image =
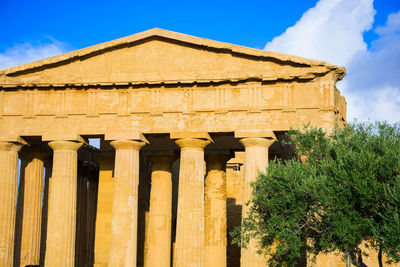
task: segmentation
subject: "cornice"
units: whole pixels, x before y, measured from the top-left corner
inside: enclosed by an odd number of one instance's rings
[[[184,73],[178,74],[174,77],[163,78],[158,75],[150,76],[152,75],[143,75],[143,78],[135,78],[129,81],[120,81],[116,82],[100,81],[72,82],[44,82],[40,83],[36,82],[28,83],[1,83],[1,75],[0,78],[0,88],[44,88],[55,87],[53,88],[62,87],[92,87],[90,88],[101,86],[107,87],[112,86],[117,87],[121,86],[154,85],[168,85],[191,84],[203,84],[227,82],[236,83],[244,83],[248,81],[271,82],[278,82],[305,81],[313,80],[326,75],[333,71],[323,68],[319,68],[312,71],[305,71],[302,73],[297,72],[276,74],[277,75],[265,74],[253,74],[243,75],[237,74],[211,73],[208,78],[205,74],[199,77],[194,77],[190,74],[184,75]],[[139,74],[134,76],[140,77]]]

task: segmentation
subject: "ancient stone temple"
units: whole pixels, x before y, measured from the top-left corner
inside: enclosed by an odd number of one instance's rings
[[[158,29],[153,29],[130,36],[39,61],[0,71],[0,266],[126,266],[241,266],[245,267],[264,266],[266,262],[256,253],[257,245],[254,241],[247,250],[231,245],[228,231],[240,224],[241,218],[247,211],[246,203],[251,194],[249,185],[274,157],[286,158],[288,154],[280,142],[288,130],[308,122],[329,129],[346,119],[346,103],[334,84],[346,74],[344,68],[319,61],[238,46]],[[92,147],[87,141],[92,138],[100,139],[100,148]]]

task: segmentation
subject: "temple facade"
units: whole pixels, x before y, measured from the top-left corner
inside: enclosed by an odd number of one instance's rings
[[[228,232],[238,225],[249,209],[245,204],[251,196],[250,184],[274,157],[287,158],[292,154],[280,142],[290,128],[310,123],[328,130],[346,121],[346,102],[335,85],[345,74],[344,68],[320,61],[233,45],[159,29],[153,29],[123,38],[31,63],[0,71],[0,247],[0,266],[126,266],[175,266],[179,267],[228,266],[256,267],[265,265],[265,259],[256,253],[258,243],[252,242],[246,250],[231,244]],[[341,260],[324,257],[321,262],[337,267]],[[99,149],[88,144],[91,138],[99,140]]]

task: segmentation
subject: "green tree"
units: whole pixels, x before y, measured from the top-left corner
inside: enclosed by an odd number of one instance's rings
[[[344,255],[348,266],[352,263],[356,266],[366,266],[361,258],[365,252],[361,250],[363,243],[379,252],[378,262],[382,266],[382,253],[387,255],[388,262],[400,262],[400,129],[398,124],[376,123],[355,123],[345,127],[337,128],[329,135],[321,129],[306,127],[302,130],[291,130],[288,134],[290,141],[287,145],[296,146],[296,157],[287,161],[276,160],[270,163],[265,173],[261,173],[256,181],[252,184],[253,190],[250,213],[242,220],[242,225],[233,232],[234,242],[245,247],[251,237],[259,242],[260,252],[271,256],[267,259],[270,265],[295,265],[306,252],[312,255],[339,251]]]

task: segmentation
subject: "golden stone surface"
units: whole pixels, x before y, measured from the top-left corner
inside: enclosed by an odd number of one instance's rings
[[[269,158],[288,156],[277,144],[287,130],[308,123],[328,129],[346,122],[346,102],[335,85],[345,74],[344,68],[320,61],[229,44],[159,29],[151,30],[50,58],[0,71],[0,185],[2,205],[0,209],[0,266],[12,266],[14,262],[55,266],[241,266],[265,266],[265,261],[255,254],[256,242],[246,251],[231,244],[227,232],[239,224],[248,209],[244,204],[251,197],[249,183],[267,166]],[[36,159],[24,167],[29,180],[23,184],[30,203],[17,203],[26,210],[16,214],[18,163],[18,152],[22,145],[49,145],[53,150],[52,160],[47,160],[44,195],[40,194],[43,161]],[[340,260],[334,256],[318,256],[318,266],[342,266]],[[88,138],[100,138],[100,150],[87,146]],[[14,239],[14,228],[22,228],[20,238]],[[23,223],[15,226],[15,215]],[[14,245],[21,250],[14,256]],[[181,153],[176,161],[170,156]],[[234,151],[235,157],[225,162]]]
[[[45,266],[75,266],[75,257],[76,213],[77,191],[77,151],[82,145],[82,143],[69,141],[53,141],[48,144],[53,150],[53,160],[52,175],[50,185],[47,237],[46,244]]]
[[[7,142],[0,142],[0,204],[1,202],[0,211],[0,266],[12,266],[13,262],[14,244],[14,231],[16,212],[17,183],[18,181],[18,152],[22,147],[18,144]]]

